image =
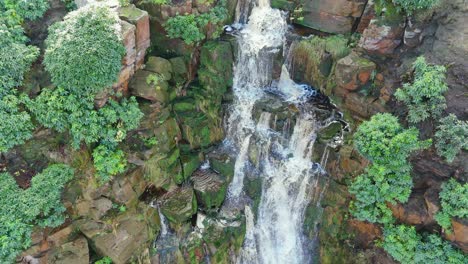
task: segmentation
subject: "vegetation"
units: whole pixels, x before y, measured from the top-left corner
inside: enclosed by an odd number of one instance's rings
[[[126,164],[127,162],[125,158],[124,153],[120,150],[112,149],[104,145],[101,145],[94,149],[93,154],[94,166],[96,170],[96,174],[98,179],[100,183],[104,183],[110,180],[111,176],[121,173],[125,171]]]
[[[467,218],[468,216],[468,183],[461,184],[453,178],[443,184],[442,185],[442,190],[439,194],[441,205],[441,211],[436,214],[435,218],[439,225],[443,227],[446,230],[450,232],[452,224],[451,221],[452,217]]]
[[[446,159],[450,164],[454,160],[457,154],[463,149],[468,150],[468,122],[464,121],[458,120],[456,116],[451,114],[446,117],[442,118],[437,128],[437,131],[435,135],[435,145],[438,154]]]
[[[7,173],[0,173],[0,206],[0,221],[2,224],[0,228],[0,242],[1,246],[0,255],[0,262],[5,263],[12,263],[17,255],[23,250],[29,247],[31,243],[31,235],[33,227],[37,225],[43,227],[56,227],[60,225],[64,222],[64,218],[63,213],[65,209],[61,203],[61,193],[64,186],[73,176],[73,170],[66,165],[56,164],[48,167],[41,173],[32,178],[31,183],[31,187],[25,190],[21,190],[16,183],[12,176]]]
[[[21,35],[15,36],[15,34],[7,30],[3,31],[0,25],[0,99],[7,94],[14,94],[17,87],[22,85],[24,75],[29,69],[32,63],[35,61],[39,54],[38,48],[34,46],[26,46],[21,40]]]
[[[124,98],[119,102],[111,100],[103,107],[97,110],[94,109],[94,101],[93,96],[82,96],[69,92],[62,88],[58,88],[54,90],[44,89],[38,97],[28,103],[28,108],[35,114],[37,121],[46,127],[54,129],[60,132],[69,131],[72,137],[72,145],[76,150],[82,142],[89,144],[100,142],[104,143],[110,146],[115,146],[125,138],[127,131],[134,129],[138,126],[139,122],[143,115],[139,109],[136,99],[132,97],[129,99]]]
[[[2,120],[0,124],[0,153],[5,152],[11,148],[17,145],[23,144],[27,140],[31,138],[34,127],[31,122],[31,119],[28,113],[21,111],[19,107],[20,101],[16,96],[8,95],[0,99],[0,119]]]
[[[415,128],[406,129],[402,128],[397,118],[387,113],[375,115],[368,121],[361,124],[356,132],[354,136],[355,145],[357,149],[361,154],[372,162],[364,174],[358,176],[349,188],[350,192],[355,195],[356,200],[352,202],[350,210],[353,215],[360,220],[382,223],[390,223],[394,220],[391,212],[386,203],[406,202],[409,197],[413,183],[410,173],[411,167],[408,161],[409,154],[414,151],[428,147],[431,141],[418,141],[419,132]]]
[[[406,104],[408,108],[408,121],[412,123],[417,123],[425,120],[430,117],[439,117],[442,112],[446,107],[445,98],[443,94],[448,90],[447,84],[445,82],[445,74],[446,70],[444,66],[434,65],[428,65],[424,57],[421,56],[417,58],[413,64],[414,74],[413,83],[405,83],[402,88],[398,89],[395,93],[395,97]]]
[[[68,90],[78,93],[94,93],[112,85],[116,80],[121,68],[121,62],[122,58],[125,53],[125,49],[120,39],[120,29],[118,16],[115,12],[104,6],[89,5],[69,13],[64,19],[64,21],[56,23],[49,28],[49,33],[46,43],[47,46],[44,57],[44,63],[47,70],[51,75],[53,83]]]
[[[181,38],[188,45],[190,45],[198,43],[206,38],[205,31],[206,27],[209,23],[218,27],[218,31],[214,33],[213,37],[217,37],[221,33],[221,29],[222,23],[226,20],[228,15],[227,10],[225,6],[226,4],[224,0],[221,0],[216,7],[212,8],[208,13],[199,14],[197,15],[193,14],[179,15],[169,18],[164,26],[170,38]]]
[[[455,264],[462,263],[467,263],[466,259],[462,252],[452,247],[448,242],[444,241],[438,236],[433,234],[429,235],[420,235],[416,232],[415,228],[403,225],[393,226],[394,225],[389,225],[384,228],[384,239],[381,244],[381,245],[393,258],[401,263],[413,263],[417,264],[428,263],[451,263]]]
[[[95,262],[95,264],[111,264],[113,263],[111,258],[107,256]]]
[[[435,6],[439,3],[439,0],[376,0],[375,5],[376,13],[379,14],[385,11],[385,16],[388,16],[392,18],[397,17],[401,15],[413,15],[415,12],[424,10],[429,9]]]
[[[0,0],[0,10],[5,10],[11,12],[13,16],[17,16],[23,19],[33,20],[42,17],[49,7],[49,0]]]

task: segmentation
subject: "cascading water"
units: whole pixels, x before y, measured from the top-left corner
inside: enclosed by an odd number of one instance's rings
[[[234,178],[229,188],[229,201],[237,201],[242,194],[244,179],[249,161],[248,152],[251,147],[257,148],[261,160],[257,169],[262,181],[262,193],[256,217],[249,206],[245,206],[246,228],[246,237],[237,262],[249,264],[258,263],[311,263],[311,254],[303,233],[304,212],[318,183],[318,175],[321,171],[321,166],[312,162],[313,147],[319,126],[315,118],[314,111],[306,108],[304,102],[316,92],[293,82],[289,77],[286,67],[283,66],[280,81],[273,81],[272,75],[275,55],[279,53],[284,44],[287,25],[283,12],[270,8],[268,0],[259,0],[258,4],[253,8],[247,24],[240,31],[237,36],[239,47],[237,61],[234,71],[234,83],[233,88],[235,100],[230,109],[230,115],[227,122],[227,142],[237,149]],[[274,91],[282,101],[296,106],[298,113],[292,122],[294,126],[291,132],[287,125],[279,132],[269,126],[275,124],[277,117],[267,112],[262,112],[256,124],[253,112],[257,101],[266,96],[267,91]]]

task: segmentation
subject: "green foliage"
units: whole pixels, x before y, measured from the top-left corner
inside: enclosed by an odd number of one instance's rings
[[[446,68],[444,66],[434,65],[428,65],[424,57],[421,56],[417,58],[413,64],[414,74],[414,78],[412,83],[404,83],[403,88],[398,89],[395,93],[395,97],[406,104],[408,108],[408,121],[412,123],[417,123],[425,120],[430,117],[434,118],[439,117],[442,112],[446,107],[445,98],[443,95],[448,89],[445,79]]]
[[[360,220],[366,220],[370,222],[387,223],[393,222],[393,217],[391,212],[387,206],[388,203],[407,202],[413,185],[410,173],[411,167],[408,161],[409,154],[414,151],[428,147],[431,141],[418,141],[419,132],[415,128],[404,129],[399,123],[397,118],[387,113],[373,115],[370,120],[361,124],[354,135],[354,142],[357,149],[361,154],[372,162],[372,165],[366,169],[366,173],[356,177],[355,181],[351,184],[349,189],[350,193],[355,195],[356,199],[351,204],[350,210],[353,215]]]
[[[397,7],[408,15],[412,15],[415,11],[421,10],[428,9],[433,7],[439,3],[439,0],[392,0],[393,2]]]
[[[65,6],[69,11],[76,10],[77,8],[77,6],[74,0],[61,0],[65,5]]]
[[[0,10],[7,10],[11,11],[13,16],[17,16],[23,19],[33,20],[42,17],[49,7],[49,3],[48,0],[0,0]]]
[[[400,125],[397,118],[388,113],[374,115],[370,120],[361,124],[354,135],[354,142],[357,149],[362,155],[374,163],[380,164],[392,170],[408,171],[409,167],[407,160],[412,151],[429,147],[430,141],[418,141],[419,132],[416,128],[405,129]]]
[[[104,183],[109,181],[111,177],[119,173],[124,172],[126,167],[127,161],[124,154],[121,150],[116,150],[109,147],[105,145],[100,145],[94,149],[93,154],[94,166],[96,170],[96,175],[100,183]]]
[[[29,69],[32,63],[35,61],[39,54],[38,48],[34,46],[27,46],[21,42],[22,32],[13,33],[5,29],[4,31],[0,25],[0,99],[5,95],[14,93],[14,89],[22,84],[24,75]]]
[[[169,18],[164,26],[170,38],[179,38],[183,39],[186,44],[190,45],[198,43],[206,38],[205,33],[206,26],[210,23],[218,28],[213,37],[217,37],[221,33],[221,29],[222,23],[226,20],[228,15],[227,10],[225,6],[226,4],[224,0],[221,0],[216,7],[212,8],[208,13],[206,13],[195,15],[196,14],[179,15]]]
[[[170,0],[146,0],[149,2],[155,4],[162,5],[166,5],[170,3]]]
[[[60,164],[56,164],[48,167],[41,173],[33,177],[31,181],[31,187],[25,190],[20,190],[12,176],[7,173],[0,173],[0,212],[0,250],[0,262],[5,263],[12,263],[18,253],[30,246],[32,229],[35,226],[48,227],[56,227],[63,223],[64,219],[63,214],[66,211],[61,202],[61,192],[66,183],[72,179],[74,171],[66,165]]]
[[[389,225],[384,228],[384,239],[381,244],[381,245],[394,259],[401,263],[429,264],[450,263],[457,264],[468,263],[468,258],[460,251],[452,247],[450,243],[444,241],[438,236],[434,234],[428,235],[419,235],[413,227],[402,225],[395,226]]]
[[[111,264],[113,263],[111,258],[107,256],[95,262],[95,264]]]
[[[391,211],[387,206],[387,202],[394,204],[398,202],[403,203],[407,202],[413,185],[412,179],[409,171],[396,173],[382,165],[372,164],[364,174],[358,176],[351,185],[349,189],[350,193],[355,195],[356,199],[351,203],[350,210],[354,217],[360,220],[365,220],[370,222],[387,223],[392,223],[394,219]]]
[[[467,150],[468,148],[468,122],[464,121],[458,120],[456,116],[451,114],[440,120],[435,137],[436,138],[435,145],[438,154],[446,159],[450,164],[454,160],[456,156],[462,149]]]
[[[435,218],[439,225],[445,229],[450,232],[452,224],[451,225],[451,220],[453,217],[466,218],[468,217],[468,183],[461,184],[453,178],[443,184],[442,185],[442,190],[439,194],[441,205],[441,211],[436,214]]]
[[[19,106],[21,102],[16,96],[8,95],[0,99],[0,153],[5,152],[11,148],[17,145],[23,144],[27,140],[31,138],[34,127],[31,122],[31,119],[28,113],[20,110]]]
[[[31,112],[35,114],[37,121],[48,128],[52,128],[60,132],[69,131],[72,137],[72,145],[75,149],[79,147],[81,142],[85,142],[87,144],[96,143],[100,141],[110,146],[114,146],[125,138],[127,131],[137,128],[143,114],[139,109],[136,99],[132,97],[129,99],[124,98],[119,102],[110,99],[105,106],[97,110],[94,109],[94,100],[92,96],[80,96],[60,88],[54,90],[46,89],[34,100],[30,101],[27,105]]]
[[[47,70],[51,75],[53,83],[68,90],[72,90],[78,93],[94,93],[112,85],[116,80],[121,68],[121,62],[122,58],[125,53],[125,49],[120,39],[120,28],[118,15],[107,7],[94,5],[89,5],[72,12],[65,17],[63,21],[56,23],[49,28],[49,33],[46,43],[47,46],[44,57],[44,63]]]

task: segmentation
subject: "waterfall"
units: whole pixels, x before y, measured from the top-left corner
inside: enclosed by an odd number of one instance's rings
[[[303,230],[304,212],[318,184],[318,175],[321,171],[320,164],[312,163],[312,156],[318,123],[313,111],[309,109],[302,109],[306,100],[316,92],[305,86],[294,83],[290,78],[287,68],[283,66],[280,81],[274,81],[272,75],[275,56],[282,51],[287,30],[286,18],[281,11],[271,8],[268,0],[259,0],[251,11],[247,22],[237,35],[238,53],[236,64],[234,68],[234,80],[233,84],[234,102],[230,107],[226,130],[227,134],[226,142],[235,148],[237,155],[233,180],[229,187],[228,199],[232,202],[242,196],[243,184],[249,160],[249,147],[257,148],[260,158],[257,167],[258,173],[262,180],[262,191],[260,201],[256,215],[249,206],[245,206],[246,234],[242,249],[237,260],[239,264],[272,263],[287,263],[296,264],[311,262],[311,254]],[[288,119],[281,132],[275,131],[277,118],[268,112],[262,112],[257,123],[253,116],[256,103],[266,95],[267,90],[275,90],[281,101],[296,106],[299,112],[293,121]],[[238,16],[238,22],[243,23],[242,19],[248,12],[249,1],[239,1],[238,11],[245,12]]]

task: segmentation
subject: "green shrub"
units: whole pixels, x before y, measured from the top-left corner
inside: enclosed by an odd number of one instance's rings
[[[399,170],[406,171],[410,168],[407,160],[411,152],[421,149],[429,147],[430,141],[418,141],[419,133],[416,128],[404,129],[399,123],[397,118],[388,113],[373,115],[370,120],[361,124],[354,135],[354,143],[358,151],[369,160],[384,166],[392,170]]]
[[[396,204],[398,202],[402,203],[407,202],[413,185],[410,173],[411,167],[408,161],[409,155],[414,151],[428,147],[431,141],[419,141],[419,131],[413,128],[404,129],[399,123],[397,118],[387,113],[373,115],[370,120],[362,123],[358,128],[354,136],[354,142],[357,150],[373,164],[366,169],[366,173],[359,176],[352,182],[349,188],[350,193],[355,195],[356,200],[351,203],[350,211],[357,219],[371,222],[386,223],[390,223],[394,220],[391,212],[386,203]]]
[[[355,196],[356,200],[351,202],[350,211],[357,219],[365,221],[381,223],[392,223],[394,219],[391,211],[387,206],[387,202],[394,204],[398,202],[403,203],[407,202],[410,195],[413,184],[409,171],[396,173],[382,165],[372,164],[364,174],[358,176],[349,187],[349,192]]]
[[[133,96],[129,99],[124,98],[119,102],[110,99],[105,106],[97,110],[94,109],[94,101],[93,96],[89,95],[79,96],[62,88],[58,88],[54,90],[44,89],[38,97],[27,104],[30,111],[35,114],[37,121],[45,127],[54,129],[60,132],[68,130],[72,138],[72,145],[76,150],[83,141],[87,144],[96,143],[100,141],[110,146],[114,146],[125,138],[127,131],[137,128],[140,121],[143,115],[139,108],[136,100]]]
[[[446,107],[446,102],[443,94],[449,89],[445,81],[445,75],[446,69],[444,66],[434,65],[428,65],[424,57],[421,56],[417,58],[413,64],[414,74],[414,78],[412,83],[404,83],[403,88],[399,88],[395,93],[395,97],[406,104],[408,108],[408,121],[412,123],[417,123],[425,120],[430,117],[434,118],[439,117],[442,112]]]
[[[439,3],[439,0],[392,0],[393,2],[397,7],[399,9],[406,13],[407,15],[411,15],[415,12],[419,10],[421,10],[428,9],[433,7]]]
[[[213,37],[217,37],[221,32],[221,28],[222,24],[226,19],[228,15],[225,1],[221,0],[216,7],[213,8],[207,13],[200,14],[196,15],[195,14],[179,15],[169,18],[164,26],[170,38],[181,38],[186,44],[190,45],[198,43],[206,38],[205,33],[205,29],[209,22],[210,24],[217,26],[217,31],[213,35]]]
[[[428,235],[425,234],[421,236],[416,232],[415,228],[403,225],[393,226],[392,224],[384,227],[384,238],[381,245],[392,257],[394,259],[401,263],[429,264],[448,263],[459,264],[464,263],[468,263],[467,258],[462,252],[452,247],[448,242],[444,241],[438,236],[434,234]]]
[[[13,11],[13,15],[20,17],[21,19],[25,19],[32,20],[42,17],[49,7],[49,3],[48,0],[0,0],[0,9]]]
[[[73,90],[76,94],[89,93],[94,93],[112,85],[116,80],[121,68],[121,62],[122,58],[125,53],[125,49],[120,38],[120,32],[119,19],[117,13],[104,6],[96,5],[89,5],[69,13],[64,19],[64,21],[56,23],[49,28],[49,33],[46,43],[47,46],[44,57],[44,63],[47,70],[51,75],[53,83],[68,90]]]
[[[95,262],[94,264],[111,264],[113,263],[111,258],[107,256]]]
[[[31,121],[29,114],[23,111],[20,111],[19,105],[21,104],[20,99],[13,95],[8,95],[0,99],[0,153],[5,152],[11,148],[17,145],[23,144],[27,140],[31,138],[34,127]]]
[[[0,262],[5,263],[12,263],[17,255],[23,250],[27,248],[31,245],[31,235],[33,227],[37,225],[43,227],[47,226],[52,227],[56,227],[63,223],[64,219],[63,213],[65,210],[61,202],[61,192],[66,183],[72,179],[73,175],[73,170],[66,165],[58,164],[56,165],[51,165],[42,172],[33,177],[31,181],[31,187],[25,190],[21,190],[16,183],[12,176],[7,173],[0,173],[0,216],[0,244],[2,245],[0,249]]]
[[[450,164],[454,160],[456,156],[462,149],[467,150],[468,148],[468,122],[459,120],[455,115],[451,114],[446,117],[442,118],[437,128],[437,132],[435,134],[435,145],[438,154],[446,159]]]
[[[442,189],[439,195],[440,200],[441,204],[441,210],[436,214],[435,218],[439,225],[445,229],[450,232],[452,224],[451,225],[451,220],[453,217],[466,218],[468,217],[468,183],[461,184],[452,178],[448,181],[442,184]]]
[[[22,85],[24,75],[30,68],[31,64],[35,61],[39,54],[38,48],[34,46],[27,46],[21,42],[18,42],[21,40],[22,32],[13,33],[5,29],[0,26],[0,99],[5,95],[14,93],[14,89]],[[19,34],[19,36],[15,36],[15,34]]]
[[[105,145],[100,145],[94,149],[93,154],[94,166],[96,170],[96,175],[100,183],[104,183],[109,181],[111,177],[119,173],[124,172],[126,167],[127,161],[124,154],[122,150],[116,150]]]

